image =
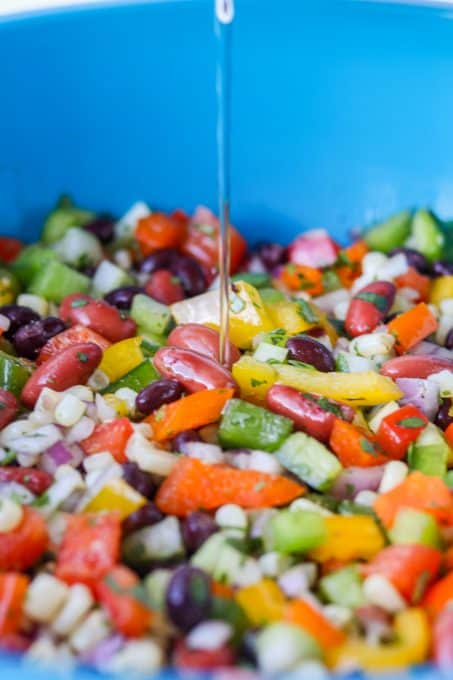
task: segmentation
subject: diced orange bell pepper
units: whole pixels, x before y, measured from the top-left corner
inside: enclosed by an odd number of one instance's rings
[[[337,418],[334,423],[329,442],[331,448],[335,453],[344,467],[358,466],[361,467],[371,467],[387,463],[389,459],[379,448],[369,435],[352,424],[341,419]]]
[[[135,236],[142,252],[146,256],[157,250],[165,248],[177,248],[183,243],[186,233],[186,224],[181,220],[164,214],[160,212],[155,212],[141,219],[140,219],[135,230]]]
[[[140,637],[147,631],[152,619],[152,614],[149,608],[144,605],[137,599],[139,580],[135,573],[124,565],[120,565],[115,567],[96,583],[94,588],[96,597],[108,612],[115,628],[126,637]]]
[[[322,275],[321,270],[308,266],[289,263],[282,268],[279,278],[284,285],[289,289],[295,291],[304,291],[314,296],[322,294],[323,290]]]
[[[133,425],[127,417],[122,417],[107,421],[96,425],[91,435],[87,438],[81,441],[80,445],[86,455],[90,455],[101,452],[106,451],[110,452],[117,462],[122,463],[126,461],[125,449],[127,442],[133,431]]]
[[[401,354],[406,352],[421,341],[436,331],[438,324],[436,319],[428,306],[423,302],[397,316],[387,325],[388,332],[394,335],[396,339],[395,349]]]
[[[360,264],[368,251],[368,246],[364,240],[359,239],[353,243],[349,246],[341,250],[339,254],[344,253],[348,261],[354,264]]]
[[[404,507],[414,508],[431,514],[441,523],[447,525],[453,524],[453,500],[449,489],[443,480],[437,477],[426,475],[418,471],[414,471],[402,482],[394,488],[387,492],[379,495],[374,504],[375,511],[387,528],[391,528],[399,510]]]
[[[9,572],[0,574],[0,636],[15,634],[21,628],[22,618],[22,609],[25,598],[29,580],[27,576],[19,573]]]
[[[281,620],[284,615],[286,602],[285,597],[276,582],[268,578],[263,579],[249,586],[243,587],[236,593],[235,598],[237,602],[244,611],[248,619],[253,625],[258,626]]]
[[[284,619],[289,622],[298,625],[315,638],[319,643],[323,649],[328,649],[336,646],[340,644],[344,641],[345,637],[344,633],[330,622],[322,613],[317,610],[309,603],[302,599],[291,601],[286,607],[284,614]]]
[[[444,432],[444,435],[451,449],[452,448],[453,450],[453,423],[451,423],[446,429]]]
[[[245,508],[264,508],[285,505],[304,493],[305,487],[283,476],[264,473],[253,470],[242,470],[227,466],[206,464],[197,459],[185,457],[179,459],[170,474],[161,485],[155,498],[156,505],[163,513],[184,516],[198,509],[212,510],[229,503],[236,503]]]
[[[417,302],[424,302],[428,301],[431,282],[429,277],[419,273],[414,267],[409,267],[408,271],[404,274],[396,278],[395,282],[398,288],[410,288],[418,292]]]
[[[423,598],[422,605],[428,611],[431,616],[436,617],[445,607],[449,602],[453,602],[453,570],[430,587]]]

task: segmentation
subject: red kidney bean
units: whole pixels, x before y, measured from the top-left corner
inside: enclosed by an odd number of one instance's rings
[[[88,231],[97,237],[104,244],[108,243],[113,240],[114,234],[114,222],[110,216],[106,215],[100,215],[92,221],[84,225],[84,229]]]
[[[164,248],[157,250],[143,259],[139,264],[139,272],[146,274],[150,274],[159,269],[168,269],[173,262],[179,257],[179,253],[176,249],[170,248]]]
[[[141,469],[137,464],[130,461],[128,461],[122,465],[122,469],[123,479],[139,493],[147,498],[152,498],[156,490],[156,486],[153,475]]]
[[[193,442],[198,442],[202,441],[197,431],[189,429],[182,432],[172,439],[171,443],[171,447],[172,451],[177,452],[184,454],[186,453],[186,444]]]
[[[255,249],[255,251],[266,269],[271,272],[273,270],[278,266],[288,261],[288,255],[287,248],[277,243],[264,242],[258,244]]]
[[[444,344],[446,348],[447,349],[452,350],[453,348],[453,327],[448,333]]]
[[[179,278],[181,284],[186,294],[191,297],[202,293],[206,290],[207,284],[203,270],[198,262],[193,258],[187,255],[180,255],[171,263],[170,268],[172,273]]]
[[[123,319],[118,309],[101,300],[94,301],[91,297],[83,295],[75,294],[64,299],[60,307],[59,315],[65,321],[72,324],[80,324],[93,330],[114,343],[132,337],[136,334],[136,322],[129,318]]]
[[[164,405],[172,402],[182,397],[184,390],[180,382],[176,380],[164,378],[153,382],[140,391],[136,398],[136,407],[143,414],[147,415]]]
[[[219,352],[220,336],[218,331],[202,324],[188,323],[176,327],[170,334],[168,338],[168,345],[184,349],[191,350],[209,357],[219,362]],[[241,355],[237,347],[233,343],[229,342],[228,368],[231,368],[232,364],[239,360]]]
[[[328,442],[335,421],[338,416],[350,421],[353,417],[353,410],[349,407],[327,399],[323,399],[316,395],[302,393],[293,388],[282,385],[273,385],[266,394],[266,405],[272,412],[291,418],[298,429],[323,442]],[[322,406],[324,405],[333,410],[328,410]]]
[[[185,518],[182,524],[181,530],[183,539],[185,546],[189,553],[193,553],[214,533],[218,530],[218,528],[213,518],[207,513],[199,511],[194,511]]]
[[[193,351],[171,347],[161,347],[154,356],[154,364],[157,371],[165,377],[179,381],[188,392],[197,392],[205,389],[226,388],[238,388],[230,372],[208,357]]]
[[[450,415],[450,411],[453,406],[453,401],[450,397],[442,400],[442,402],[438,410],[434,420],[434,423],[444,431],[453,421],[453,415]]]
[[[188,631],[197,624],[208,618],[212,606],[211,585],[210,579],[206,573],[200,569],[187,565],[183,565],[174,572],[168,584],[166,592],[166,610],[171,621],[182,631]]]
[[[0,389],[0,430],[5,427],[15,418],[18,408],[18,403],[16,398],[14,394],[4,389]]]
[[[403,254],[405,257],[408,265],[414,268],[418,271],[423,274],[429,273],[431,270],[431,266],[428,260],[423,254],[416,250],[404,247],[399,247],[390,251],[389,255],[392,256],[398,254]]]
[[[42,348],[50,338],[62,332],[66,329],[66,325],[61,319],[54,317],[47,317],[47,318],[31,322],[21,327],[15,334],[13,338],[13,343],[18,354],[29,359],[35,359]]]
[[[34,494],[39,495],[45,492],[53,482],[53,476],[45,471],[29,467],[0,467],[0,483],[7,482],[14,482],[20,484],[25,487]]]
[[[123,532],[126,534],[131,533],[142,528],[155,524],[163,519],[163,515],[153,502],[148,502],[129,515],[123,520],[122,525]]]
[[[353,298],[350,303],[345,322],[345,327],[347,332],[350,336],[354,337],[371,332],[384,320],[393,304],[396,292],[395,284],[385,281],[376,281],[366,286],[357,293]]]
[[[107,303],[120,309],[129,310],[136,294],[143,293],[143,289],[138,286],[130,285],[118,288],[111,291],[104,296],[104,298]]]
[[[37,321],[41,318],[38,314],[28,307],[13,304],[0,307],[0,314],[7,317],[10,321],[10,325],[8,330],[3,333],[4,337],[11,339],[18,330],[23,326],[33,321]]]
[[[166,269],[159,269],[151,274],[150,278],[145,285],[145,290],[146,294],[163,304],[169,305],[181,300],[185,297],[183,288],[178,278],[172,274],[170,270]]]
[[[235,653],[231,645],[225,644],[215,649],[193,649],[189,648],[184,640],[178,640],[175,646],[173,654],[173,665],[178,669],[185,672],[196,671],[200,672],[218,669],[226,669],[234,665],[235,661]],[[234,673],[232,668],[229,672],[225,671],[225,677],[229,677],[234,680]]]
[[[426,378],[443,370],[453,371],[453,360],[435,357],[427,355],[407,355],[391,359],[384,363],[380,370],[381,374],[389,377],[395,380],[399,378]]]
[[[298,335],[290,338],[286,341],[286,346],[289,351],[289,358],[295,360],[314,366],[318,370],[324,372],[335,371],[335,361],[332,353],[323,344],[312,337],[307,335]]]
[[[63,391],[75,385],[85,384],[102,359],[102,350],[93,343],[80,343],[66,349],[39,366],[30,377],[24,387],[21,394],[21,400],[27,407],[32,408],[36,402],[43,388],[48,387],[57,391]]]

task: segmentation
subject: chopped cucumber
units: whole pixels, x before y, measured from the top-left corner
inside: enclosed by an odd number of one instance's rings
[[[64,297],[73,293],[88,293],[91,283],[88,277],[55,260],[49,262],[47,266],[34,276],[28,288],[28,292],[43,297],[49,301],[57,303],[61,302]]]
[[[130,275],[118,266],[107,260],[103,260],[99,265],[92,280],[93,291],[95,295],[102,297],[114,289],[133,284],[134,280]]]
[[[101,391],[102,394],[115,392],[119,389],[126,387],[138,392],[155,380],[159,379],[159,375],[150,359],[146,359],[146,360],[117,380],[109,384],[105,389]]]
[[[19,358],[10,355],[0,350],[0,387],[5,390],[12,392],[15,396],[19,397],[24,386],[32,372],[32,365]]]
[[[239,399],[231,399],[228,403],[222,417],[218,434],[221,445],[225,448],[247,448],[274,451],[279,448],[292,431],[293,423],[290,419],[273,413],[264,408],[260,407]]]
[[[287,439],[276,453],[278,459],[283,466],[313,488],[320,490],[327,490],[343,469],[337,458],[319,441],[302,432],[298,432],[293,434]]]
[[[56,254],[52,249],[44,247],[38,244],[34,244],[24,248],[10,266],[10,269],[23,286],[28,286],[33,278],[41,271],[46,269],[51,262],[58,259]]]
[[[71,227],[60,240],[53,244],[53,249],[61,260],[67,264],[76,267],[82,267],[91,264],[97,264],[102,259],[103,255],[102,249],[99,240],[91,233],[79,227]]]
[[[270,624],[258,633],[255,644],[258,664],[260,671],[267,675],[272,675],[284,674],[308,659],[322,659],[322,651],[317,641],[298,625],[282,622]]]
[[[210,574],[212,574],[215,568],[220,551],[226,543],[226,537],[220,533],[214,533],[206,540],[194,554],[191,559],[192,564]]]
[[[265,530],[265,534],[264,538],[267,550],[271,550],[286,554],[296,554],[305,552],[313,549],[321,545],[327,538],[325,519],[320,513],[301,510],[282,510],[272,517]]]
[[[144,581],[144,586],[149,599],[150,606],[157,611],[164,611],[165,607],[167,587],[172,575],[171,569],[155,569],[148,575]]]
[[[288,349],[266,342],[260,342],[253,355],[253,358],[257,360],[262,362],[275,361],[281,363],[285,362],[288,354]]]
[[[141,349],[144,355],[150,357],[154,356],[154,355],[158,349],[166,344],[166,336],[160,335],[152,334],[148,332],[140,326],[137,326],[137,335],[140,335],[142,338]]]
[[[122,545],[122,552],[124,561],[129,565],[136,568],[147,568],[152,561],[162,561],[177,557],[181,557],[184,553],[184,548],[179,523],[176,517],[169,516],[161,521],[153,525],[138,530],[127,536]]]
[[[74,226],[82,227],[95,218],[95,213],[85,210],[79,208],[74,205],[69,197],[62,197],[59,201],[56,207],[48,216],[44,225],[42,236],[43,243],[50,244],[60,240],[69,229]]]
[[[192,557],[191,561],[193,565],[207,572],[216,580],[230,584],[234,583],[247,558],[245,554],[232,545],[225,534],[216,533],[209,537]]]
[[[353,608],[363,606],[366,602],[362,587],[362,582],[357,565],[352,564],[337,570],[321,578],[319,585],[320,591],[323,597],[329,602],[338,605]]]
[[[255,287],[255,288],[262,289],[271,286],[271,280],[270,276],[266,273],[256,272],[248,272],[246,273],[240,273],[235,275],[231,277],[231,281],[234,282],[243,281]]]
[[[409,235],[411,226],[411,213],[408,211],[404,211],[392,216],[388,219],[375,225],[365,233],[363,237],[370,250],[374,250],[381,251],[386,253],[397,247],[402,246],[406,239]]]
[[[430,514],[410,508],[402,508],[397,515],[393,527],[389,532],[389,536],[392,542],[396,544],[422,544],[438,548],[441,543],[439,528],[435,518]]]
[[[429,423],[420,434],[415,443],[409,448],[408,457],[409,467],[429,475],[435,475],[443,477],[447,471],[447,464],[450,453],[450,449],[440,430],[433,423]]]
[[[439,223],[433,214],[425,209],[417,210],[412,222],[411,234],[406,244],[417,250],[430,260],[433,261],[442,257],[445,238]]]
[[[165,334],[169,330],[172,320],[171,309],[166,305],[160,303],[148,296],[143,294],[139,294],[134,296],[130,313],[131,316],[144,331],[152,334],[161,335]]]

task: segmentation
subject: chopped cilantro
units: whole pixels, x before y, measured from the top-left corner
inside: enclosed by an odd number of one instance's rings
[[[380,312],[385,313],[389,306],[388,299],[384,296],[373,292],[363,291],[354,296],[354,300],[361,300],[369,303],[376,307]]]
[[[70,304],[71,308],[77,308],[86,306],[88,303],[88,301],[84,299],[74,299]]]
[[[88,355],[84,352],[78,352],[77,355],[77,357],[81,363],[86,363],[90,360],[89,359]]]
[[[33,507],[42,507],[48,504],[50,500],[48,493],[47,492],[42,494],[36,498],[35,499],[32,504]]]
[[[369,440],[364,437],[360,437],[360,446],[362,450],[371,455],[376,455],[376,450],[373,444]]]
[[[258,380],[254,378],[251,378],[250,383],[252,387],[258,387],[262,385],[266,384],[267,381],[265,380]]]
[[[426,426],[426,421],[419,417],[414,416],[410,417],[404,418],[396,423],[400,427],[411,429],[417,429]]]
[[[16,460],[16,456],[17,456],[16,452],[12,451],[13,450],[8,450],[2,458],[0,458],[0,466],[3,466],[8,465]]]
[[[306,300],[300,299],[297,302],[298,311],[303,318],[307,323],[317,323],[319,320],[319,318],[309,303]]]

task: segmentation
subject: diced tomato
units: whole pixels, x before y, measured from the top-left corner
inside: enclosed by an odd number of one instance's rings
[[[37,360],[37,364],[39,365],[71,346],[75,344],[88,343],[93,343],[100,347],[103,351],[109,347],[111,343],[106,338],[86,327],[81,325],[74,325],[74,326],[54,336],[48,340],[39,353]]]
[[[438,617],[435,622],[433,628],[433,654],[436,665],[440,668],[448,672],[453,668],[453,610],[449,609],[445,609]]]
[[[399,276],[394,280],[398,288],[410,288],[418,293],[418,297],[414,300],[417,302],[424,302],[428,301],[431,282],[430,278],[421,274],[413,267],[409,267],[406,273]]]
[[[197,260],[205,269],[209,274],[218,264],[219,222],[210,210],[204,207],[199,207],[193,216],[188,228],[188,234],[182,248],[183,252]],[[230,226],[230,273],[234,275],[245,256],[247,248],[247,244],[245,240],[234,227]]]
[[[23,510],[23,517],[21,523],[10,532],[0,532],[0,570],[11,570],[24,571],[38,561],[48,547],[49,537],[45,521],[41,515],[36,511],[24,505]]]
[[[151,621],[151,611],[143,604],[137,598],[139,580],[135,573],[125,566],[117,566],[105,575],[102,580],[95,584],[95,595],[108,612],[115,628],[126,637],[139,637],[145,633]]]
[[[184,291],[179,279],[168,270],[164,269],[160,269],[152,273],[144,288],[147,295],[160,302],[169,305],[184,299]]]
[[[0,574],[0,636],[10,635],[16,633],[20,628],[22,620],[22,609],[29,581],[28,577],[22,574],[10,572],[8,573]]]
[[[365,467],[371,467],[384,464],[389,460],[373,440],[370,434],[363,431],[354,425],[338,418],[334,422],[329,442],[331,448],[338,457],[343,466],[348,467],[354,466]]]
[[[231,666],[234,664],[235,658],[234,652],[230,646],[226,645],[213,650],[195,650],[188,647],[184,640],[181,640],[176,643],[173,655],[173,662],[176,668],[183,670],[191,670],[206,671]]]
[[[327,267],[335,263],[340,248],[331,238],[324,229],[317,229],[305,232],[296,238],[289,247],[288,252],[290,262],[297,265],[306,266],[316,268]]]
[[[92,587],[111,570],[118,561],[120,549],[121,527],[120,517],[116,513],[88,514],[73,515],[69,517],[57,561],[56,576],[68,584],[83,583],[90,587]]]
[[[87,438],[81,441],[80,445],[86,454],[90,455],[104,451],[109,451],[116,461],[120,463],[126,462],[125,449],[127,442],[133,431],[133,427],[130,421],[127,417],[122,417],[96,425],[91,435]]]
[[[279,277],[284,285],[291,290],[300,291],[304,291],[314,296],[322,294],[323,290],[322,274],[321,270],[305,265],[297,265],[293,263],[289,263],[282,268]]]
[[[0,239],[0,260],[5,263],[11,263],[18,255],[21,250],[22,250],[23,244],[20,240],[10,237],[2,236]]]
[[[440,614],[446,607],[449,603],[453,602],[453,570],[446,575],[431,586],[426,593],[422,603],[423,607],[434,617]]]
[[[155,212],[141,219],[140,219],[135,230],[135,237],[144,256],[146,256],[160,249],[167,248],[178,248],[184,240],[186,233],[186,224],[177,214],[176,218],[164,214],[160,212]]]
[[[412,405],[406,405],[391,413],[382,420],[376,436],[376,442],[389,457],[396,460],[400,460],[404,458],[410,445],[417,440],[421,432],[429,421],[425,414],[416,407]]]
[[[409,604],[417,604],[421,601],[426,589],[436,577],[440,568],[442,556],[439,550],[421,544],[419,545],[394,545],[384,548],[369,564],[363,565],[362,571],[365,575],[378,574],[383,576],[389,580],[406,600]]]
[[[0,482],[15,482],[24,486],[36,495],[42,495],[53,482],[53,477],[48,472],[34,468],[26,467],[0,467]]]
[[[450,447],[453,448],[453,423],[451,423],[446,429],[444,432],[444,435]]]

